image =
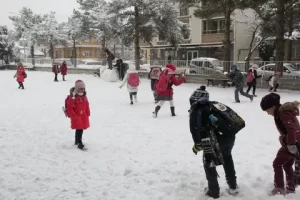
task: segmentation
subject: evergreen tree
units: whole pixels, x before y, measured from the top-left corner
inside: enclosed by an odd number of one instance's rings
[[[182,34],[181,30],[184,24],[177,19],[178,15],[174,7],[168,1],[162,0],[114,0],[108,5],[109,9],[108,13],[114,21],[120,22],[123,26],[122,33],[127,42],[132,41],[134,42],[135,50],[135,63],[136,69],[140,69],[140,39],[151,44],[152,40],[156,37],[161,33],[163,33],[165,40],[171,43],[171,45],[176,45],[182,38]]]

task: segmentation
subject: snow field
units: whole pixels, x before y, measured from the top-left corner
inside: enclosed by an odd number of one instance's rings
[[[53,73],[27,71],[28,77],[25,82],[25,90],[17,90],[18,85],[13,76],[15,71],[0,71],[0,83],[3,87],[0,102],[1,115],[0,120],[0,175],[0,200],[58,200],[62,199],[79,200],[191,200],[210,199],[204,196],[203,189],[207,185],[202,163],[202,155],[195,156],[192,151],[193,140],[189,131],[188,116],[189,104],[188,99],[199,84],[184,84],[178,87],[174,87],[174,97],[177,117],[171,117],[168,103],[160,111],[157,119],[152,118],[152,112],[155,106],[150,88],[150,81],[142,79],[138,94],[139,103],[133,106],[129,105],[129,95],[126,88],[119,89],[120,82],[106,82],[90,75],[68,75],[66,82],[53,82],[54,77]],[[296,195],[268,197],[267,192],[272,189],[273,177],[272,162],[280,146],[278,139],[279,134],[274,125],[272,117],[261,111],[259,104],[262,96],[268,92],[264,90],[258,90],[258,96],[252,103],[247,98],[240,97],[242,104],[234,104],[233,88],[217,88],[207,87],[211,100],[215,100],[226,104],[238,112],[246,120],[246,128],[237,134],[236,144],[233,151],[239,185],[241,189],[241,197],[230,197],[226,192],[227,187],[222,167],[218,167],[218,172],[220,176],[219,182],[223,195],[219,200],[240,199],[246,200],[287,199],[300,199],[300,189]],[[83,141],[89,150],[85,152],[79,151],[74,145],[74,131],[70,129],[69,119],[64,116],[61,108],[64,104],[64,99],[78,78],[85,82],[91,110],[91,128],[85,131],[83,135]],[[299,98],[299,93],[281,92],[282,102],[295,100]]]

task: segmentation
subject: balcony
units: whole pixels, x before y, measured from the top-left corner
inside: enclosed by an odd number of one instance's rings
[[[224,39],[224,31],[215,30],[213,31],[203,31],[202,34],[202,42],[203,44],[216,43],[222,43]],[[233,40],[233,33],[231,32],[230,36],[230,40]]]

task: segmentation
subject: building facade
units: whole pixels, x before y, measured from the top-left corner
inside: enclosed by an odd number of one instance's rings
[[[76,58],[82,60],[101,60],[105,59],[105,54],[103,54],[103,52],[101,44],[96,40],[94,36],[90,36],[90,38],[84,41],[79,42],[76,46]],[[72,46],[72,45],[67,46],[59,45],[55,45],[54,48],[54,57],[55,59],[66,58],[71,58],[75,57],[74,54],[74,50]]]
[[[169,45],[169,43],[161,40],[162,36],[157,38],[153,41],[153,46],[142,42],[141,46],[142,52],[147,59],[148,63],[154,60],[166,60],[169,55],[174,59],[179,60],[184,60],[189,61],[194,58],[201,57],[210,57],[222,60],[223,58],[223,48],[224,30],[225,20],[223,16],[217,16],[210,19],[211,20],[196,18],[194,15],[195,8],[180,7],[179,3],[172,3],[178,12],[178,19],[190,26],[190,35],[186,35],[183,41],[179,46],[177,50]],[[238,20],[245,14],[238,11],[232,17],[231,35],[230,36],[232,43],[231,60],[236,61],[243,61],[247,55],[251,39],[251,30],[248,29],[249,25],[243,21]],[[259,51],[255,51],[252,56],[257,57]],[[249,10],[246,12],[251,15],[255,11]]]

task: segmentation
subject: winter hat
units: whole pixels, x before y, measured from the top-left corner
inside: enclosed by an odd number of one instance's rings
[[[262,98],[260,105],[263,111],[265,111],[270,108],[274,106],[279,106],[280,104],[280,96],[278,94],[274,93],[271,93],[267,95]]]
[[[281,71],[280,73],[279,71],[275,73],[275,75],[280,76],[281,75]]]
[[[75,83],[75,92],[77,93],[79,89],[84,88],[85,90],[85,83],[81,80],[77,80]]]
[[[156,59],[153,63],[153,65],[160,65],[160,64]]]
[[[205,90],[206,88],[205,86],[201,86],[200,88],[194,91],[190,98],[190,103],[192,104],[197,101],[202,100],[207,100],[208,102],[209,98],[209,93]]]
[[[176,71],[176,67],[172,64],[168,64],[167,63],[166,68],[173,70],[171,71]]]
[[[237,65],[232,65],[231,68],[232,71],[236,71],[238,69]]]

